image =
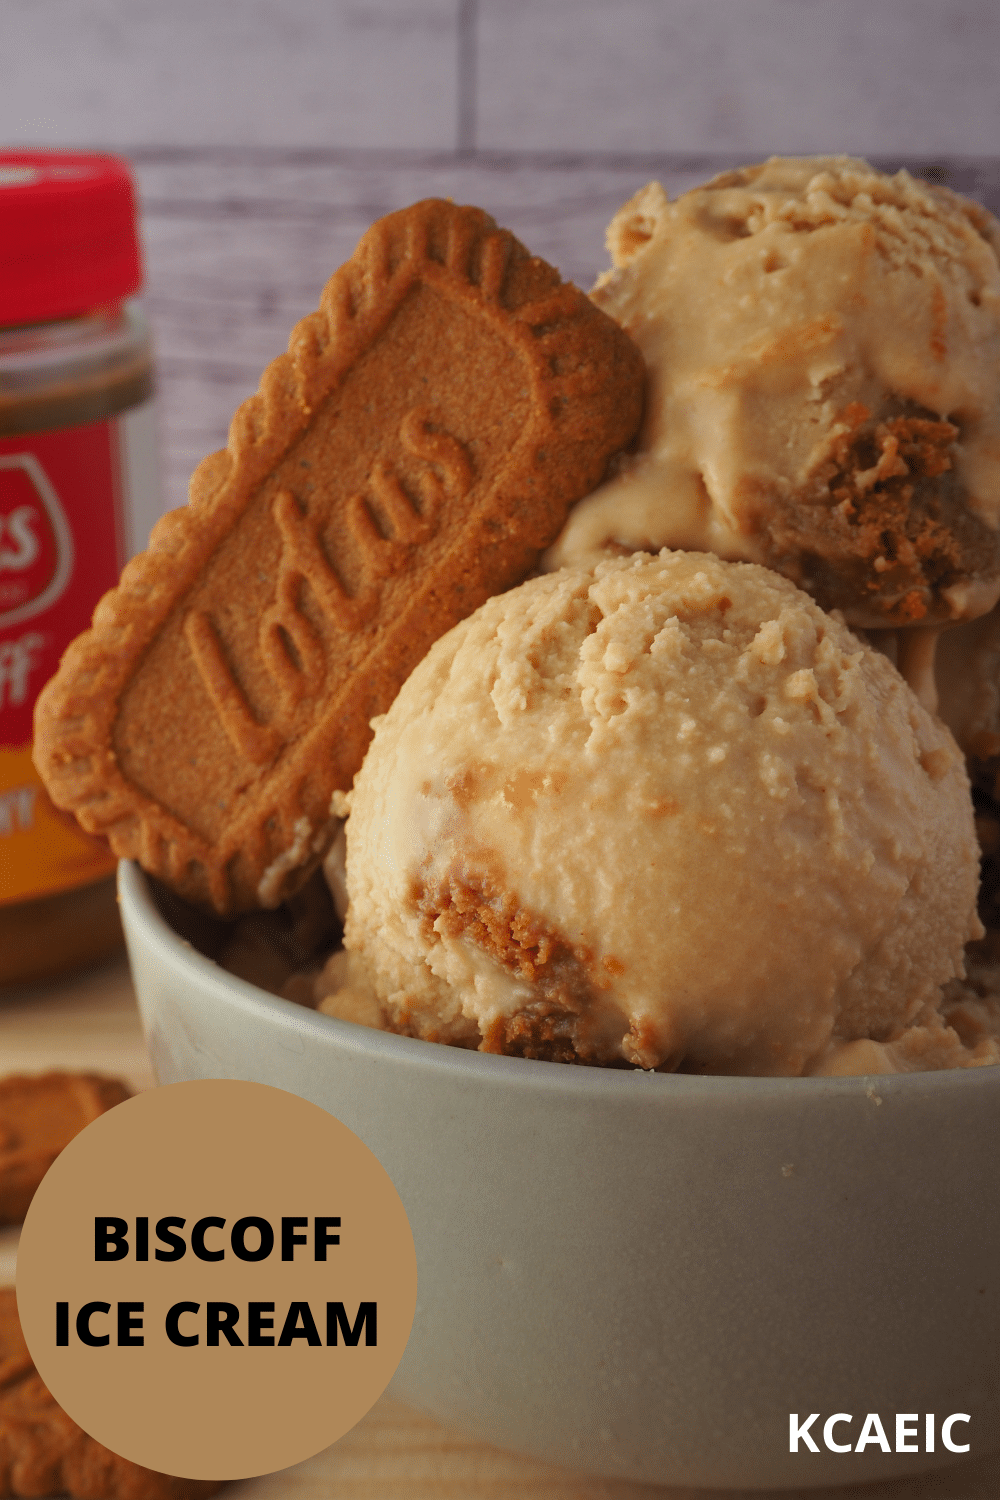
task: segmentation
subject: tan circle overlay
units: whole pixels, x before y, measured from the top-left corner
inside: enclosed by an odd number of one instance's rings
[[[187,1478],[228,1479],[269,1473],[315,1454],[343,1435],[370,1409],[392,1376],[405,1348],[415,1310],[417,1261],[402,1202],[377,1159],[346,1126],[313,1104],[273,1087],[239,1081],[198,1081],[161,1087],[119,1105],[89,1125],[58,1157],[36,1193],[22,1231],[17,1268],[18,1305],[25,1336],[39,1373],[61,1406],[85,1431],[116,1453],[150,1469]],[[235,1257],[230,1237],[235,1222],[248,1215],[270,1221],[276,1241],[268,1258],[253,1262]],[[129,1222],[127,1259],[95,1261],[95,1217],[115,1217]],[[208,1303],[233,1303],[240,1313],[233,1327],[244,1346],[233,1347],[220,1330],[217,1347],[207,1346]],[[278,1343],[292,1302],[308,1303],[322,1346],[296,1336],[283,1348]],[[173,1261],[156,1260],[158,1219],[184,1218],[185,1255]],[[118,1347],[118,1303],[143,1301],[142,1322],[142,1347]],[[112,1312],[92,1314],[91,1332],[110,1335],[109,1345],[89,1348],[77,1335],[77,1314],[88,1301],[109,1303]],[[327,1247],[326,1262],[315,1260],[315,1218],[340,1217],[339,1244]],[[178,1347],[166,1336],[167,1310],[184,1300],[201,1306],[178,1317],[179,1333],[199,1336],[198,1346]],[[223,1260],[200,1260],[192,1251],[192,1227],[206,1215],[227,1221],[202,1233],[205,1249],[226,1251]],[[274,1302],[256,1331],[274,1346],[248,1345],[249,1303]],[[282,1217],[309,1220],[288,1230],[308,1241],[288,1247],[295,1259],[282,1260]],[[149,1220],[149,1260],[135,1259],[137,1216]],[[360,1303],[376,1303],[376,1345],[368,1344],[368,1322],[358,1328]],[[68,1346],[57,1347],[57,1302],[68,1302]],[[250,1252],[260,1247],[262,1235],[251,1226],[243,1243]],[[335,1304],[341,1303],[354,1346],[347,1342]],[[338,1342],[327,1344],[327,1304]],[[288,1334],[307,1325],[301,1312],[289,1323]]]

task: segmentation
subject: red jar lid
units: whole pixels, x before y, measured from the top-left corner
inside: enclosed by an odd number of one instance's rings
[[[0,326],[37,322],[80,314],[100,305],[120,301],[140,288],[142,275],[133,184],[127,163],[110,156],[33,151],[0,150]]]

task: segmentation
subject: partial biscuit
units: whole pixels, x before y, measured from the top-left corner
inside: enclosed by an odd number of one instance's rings
[[[94,1075],[53,1072],[38,1076],[13,1076],[0,1080],[0,1224],[21,1222],[45,1172],[69,1141],[90,1122],[131,1095],[119,1080]]]
[[[348,788],[368,746],[371,717],[386,711],[402,683],[436,638],[494,594],[522,579],[558,532],[570,506],[602,480],[610,456],[630,442],[642,417],[642,357],[616,324],[480,210],[429,199],[377,222],[324,290],[319,311],[303,320],[231,425],[228,449],[206,459],[193,476],[190,505],[159,522],[148,551],[130,563],[37,702],[35,759],[54,801],[187,898],[223,914],[277,904],[318,861],[333,836],[330,794]]]
[[[82,1431],[58,1405],[34,1369],[19,1325],[14,1288],[0,1288],[0,1498],[68,1495],[75,1500],[202,1500],[220,1490],[221,1482],[182,1479],[151,1471],[115,1454]]]

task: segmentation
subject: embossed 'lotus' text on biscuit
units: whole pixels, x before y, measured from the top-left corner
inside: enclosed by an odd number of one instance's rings
[[[302,560],[306,532],[313,532],[313,565],[297,592],[296,611],[314,637],[329,642],[334,618],[339,680],[346,681],[372,651],[379,607],[395,611],[414,593],[409,570],[385,571],[376,584],[371,571],[379,535],[358,522],[357,503],[361,497],[378,508],[387,486],[379,483],[379,471],[415,495],[436,480],[437,527],[422,545],[418,566],[423,574],[442,565],[444,548],[461,519],[456,506],[497,478],[530,427],[531,373],[517,349],[497,345],[476,316],[452,307],[432,365],[427,359],[429,294],[422,288],[405,299],[380,344],[359,361],[276,471],[260,487],[237,524],[209,562],[196,588],[176,611],[123,696],[114,737],[119,764],[126,777],[207,840],[214,841],[240,797],[265,774],[285,742],[310,732],[316,695],[300,686],[292,708],[288,688],[291,675],[273,673],[275,652],[260,652],[260,627],[282,603],[279,579],[289,562],[290,515],[282,494],[294,496],[301,515],[295,555]],[[200,721],[199,764],[212,766],[214,796],[206,799],[201,785],[177,783],[177,730],[155,729],[167,707],[176,714],[176,694],[189,703],[208,699],[213,715]],[[208,654],[192,656],[186,620],[207,613],[219,644],[219,661],[233,681],[232,694],[212,693],[203,676]],[[427,395],[419,408],[392,384],[400,361],[421,375],[412,378]],[[357,432],[371,429],[382,437],[375,455],[358,447]],[[171,704],[161,703],[165,659],[172,662]],[[281,737],[254,734],[252,724],[276,727]],[[247,732],[231,734],[239,716]],[[457,390],[454,371],[464,371],[464,382]],[[320,590],[320,577],[329,576],[330,588]]]
[[[436,430],[429,412],[413,408],[400,423],[400,438],[407,451],[441,467],[444,479],[430,466],[418,474],[419,507],[392,466],[380,457],[374,462],[367,492],[353,494],[345,506],[345,530],[356,542],[362,582],[356,595],[350,596],[322,544],[323,518],[302,510],[294,495],[283,489],[274,499],[271,511],[282,541],[276,602],[264,612],[258,636],[259,652],[281,697],[273,724],[261,724],[230,669],[215,625],[207,611],[188,611],[183,631],[203,684],[225,732],[237,753],[260,767],[273,761],[294,730],[293,713],[304,694],[313,698],[324,688],[332,656],[330,632],[356,631],[376,617],[384,578],[422,566],[417,548],[434,536],[445,496],[462,500],[472,484],[472,465],[464,446],[448,434]],[[303,585],[308,591],[315,610],[304,608]],[[318,612],[321,626],[309,617]]]

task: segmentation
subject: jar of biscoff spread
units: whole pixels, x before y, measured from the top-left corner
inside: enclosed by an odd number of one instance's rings
[[[45,977],[106,957],[122,943],[114,890],[114,859],[104,841],[88,835],[51,803],[31,762],[34,701],[72,638],[88,627],[97,600],[116,583],[125,560],[144,543],[160,510],[152,409],[153,379],[148,329],[137,297],[142,277],[132,180],[126,164],[112,157],[44,152],[0,151],[0,986]]]

